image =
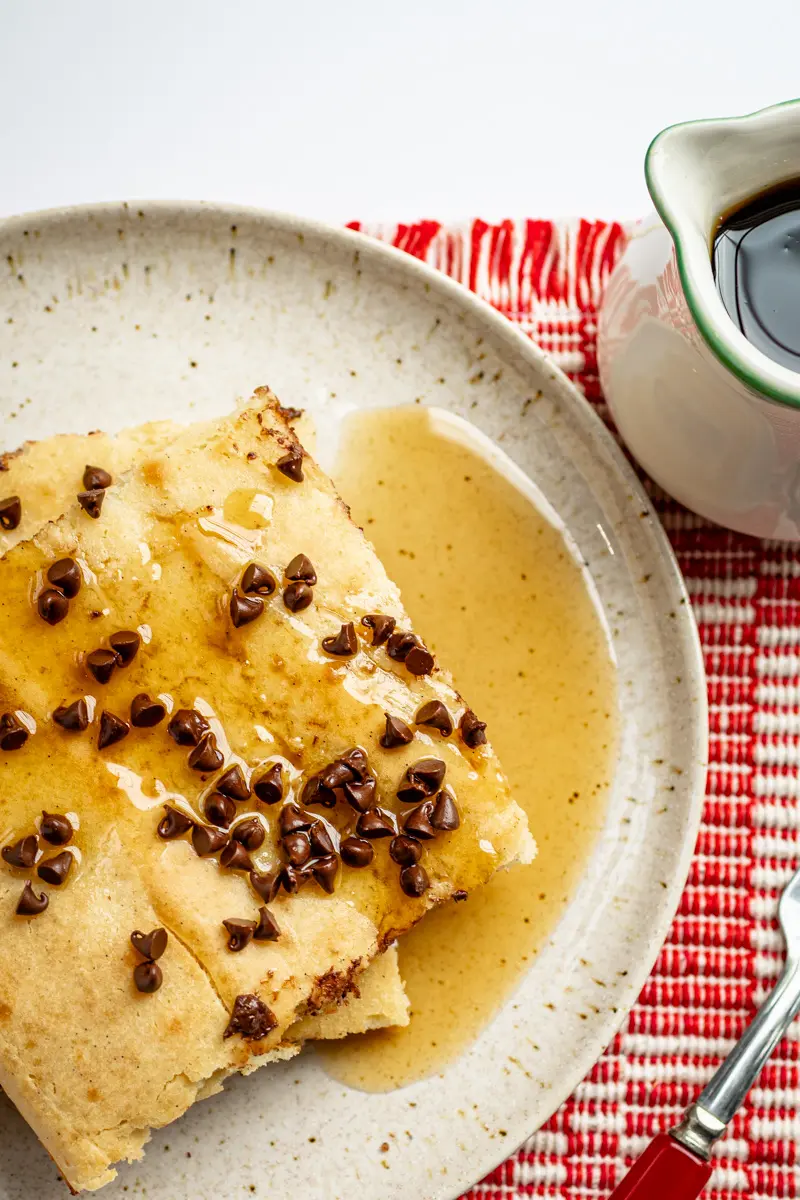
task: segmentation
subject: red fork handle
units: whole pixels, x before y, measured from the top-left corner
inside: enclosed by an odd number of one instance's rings
[[[706,1162],[691,1152],[667,1133],[662,1133],[653,1140],[610,1196],[608,1200],[697,1200],[713,1173],[713,1168]]]

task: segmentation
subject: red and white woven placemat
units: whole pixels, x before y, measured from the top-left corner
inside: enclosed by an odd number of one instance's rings
[[[680,507],[645,479],[684,572],[700,631],[708,680],[710,711],[710,765],[706,805],[690,877],[671,931],[651,976],[619,1034],[589,1076],[548,1124],[468,1195],[468,1200],[509,1200],[527,1196],[582,1200],[605,1197],[652,1135],[674,1123],[732,1045],[777,973],[783,955],[774,917],[778,892],[791,874],[797,858],[800,740],[800,548],[754,540],[711,525]],[[621,225],[579,220],[558,223],[526,219],[445,227],[433,221],[387,227],[352,225],[419,257],[479,293],[547,351],[605,418],[596,365],[596,310],[606,279],[625,243]],[[800,1197],[800,1077],[797,1029],[773,1057],[722,1144],[708,1200]]]

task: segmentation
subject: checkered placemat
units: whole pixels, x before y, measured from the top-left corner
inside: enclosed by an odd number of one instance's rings
[[[710,713],[710,766],[706,806],[690,877],[671,930],[651,976],[620,1033],[587,1078],[547,1125],[469,1194],[468,1200],[510,1200],[525,1196],[580,1200],[606,1196],[653,1134],[672,1125],[732,1045],[778,973],[783,953],[774,917],[779,891],[792,873],[797,854],[800,741],[800,548],[752,539],[711,525],[680,507],[645,479],[684,572],[699,627],[708,678]],[[396,226],[353,226],[403,249],[447,273],[489,301],[548,352],[605,418],[596,365],[596,308],[609,273],[625,244],[625,231],[618,223],[524,219],[491,224],[478,220],[451,228],[432,221]],[[722,1143],[714,1177],[705,1195],[711,1200],[800,1197],[800,1078],[797,1028],[774,1055]]]

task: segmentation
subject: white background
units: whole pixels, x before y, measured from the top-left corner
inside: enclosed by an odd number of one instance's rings
[[[651,136],[666,124],[694,117],[735,114],[800,94],[800,8],[794,0],[416,0],[107,0],[0,0],[0,214],[83,201],[156,197],[232,200],[340,221],[357,217],[389,219],[576,215],[629,218],[648,207],[640,164]]]

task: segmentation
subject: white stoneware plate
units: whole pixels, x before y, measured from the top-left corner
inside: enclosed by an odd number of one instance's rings
[[[256,211],[206,205],[148,204],[71,209],[13,219],[0,224],[0,450],[57,431],[111,430],[157,417],[190,420],[223,411],[257,385],[268,383],[286,403],[323,412],[333,399],[357,406],[428,402],[465,416],[506,451],[542,490],[589,566],[618,658],[621,749],[605,829],[575,896],[529,973],[481,1038],[442,1074],[394,1093],[372,1097],[331,1081],[312,1055],[238,1080],[152,1139],[143,1162],[124,1168],[104,1196],[158,1195],[162,1200],[224,1200],[239,1196],[443,1200],[457,1196],[545,1121],[591,1067],[635,1000],[664,939],[688,870],[701,810],[706,748],[705,685],[696,634],[676,563],[639,484],[610,437],[571,384],[533,344],[471,294],[410,258],[355,234]],[[0,1199],[48,1200],[64,1195],[50,1161],[10,1105],[0,1103]]]

